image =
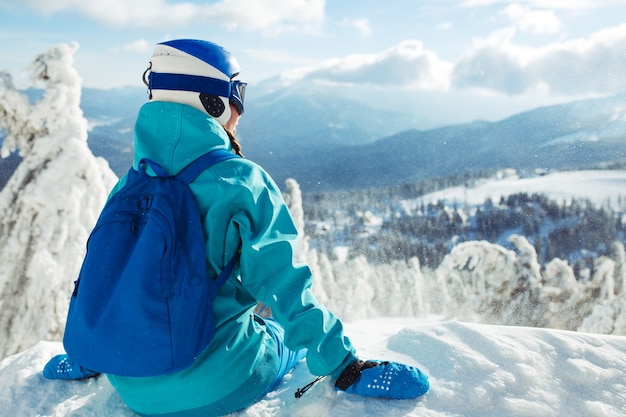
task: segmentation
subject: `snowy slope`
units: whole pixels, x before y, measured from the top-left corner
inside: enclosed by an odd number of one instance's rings
[[[503,176],[499,179],[485,180],[470,186],[453,187],[428,194],[418,199],[417,204],[443,201],[449,204],[455,203],[473,206],[483,204],[488,197],[496,204],[501,197],[517,193],[540,194],[545,194],[557,202],[568,202],[574,199],[587,199],[596,204],[601,205],[609,202],[614,205],[618,202],[620,196],[626,196],[626,171],[620,170],[588,170],[586,171],[575,171],[555,172],[545,175],[527,178],[521,178],[515,174]]]
[[[302,362],[286,379],[276,392],[266,396],[257,404],[232,416],[266,417],[273,416],[295,417],[320,416],[346,417],[379,416],[391,417],[516,416],[560,416],[611,417],[626,416],[626,337],[588,334],[522,327],[511,327],[393,318],[351,322],[346,327],[363,357],[401,360],[420,367],[430,375],[431,391],[420,399],[396,401],[367,399],[335,391],[329,379],[320,381],[300,399],[294,399],[294,392],[313,379]],[[8,358],[0,363],[0,415],[20,417],[75,416],[121,417],[135,415],[126,408],[105,377],[83,381],[48,381],[43,378],[40,371],[48,358],[62,350],[60,343],[42,342],[26,352]]]

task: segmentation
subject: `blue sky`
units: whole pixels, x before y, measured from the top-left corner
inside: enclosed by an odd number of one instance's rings
[[[498,107],[500,102],[519,108],[573,99],[626,92],[626,2],[610,0],[528,0],[515,2],[495,0],[358,0],[216,0],[212,1],[172,0],[104,0],[92,2],[80,0],[0,0],[0,69],[9,70],[19,86],[24,70],[37,54],[58,43],[79,42],[74,61],[86,87],[107,88],[141,84],[140,77],[148,62],[155,43],[168,39],[186,37],[207,39],[221,44],[235,54],[243,68],[241,78],[254,84],[279,74],[284,84],[299,82],[329,84],[367,89],[383,88],[386,96],[413,94],[430,101],[434,97],[452,97],[456,100],[487,100],[485,107]]]

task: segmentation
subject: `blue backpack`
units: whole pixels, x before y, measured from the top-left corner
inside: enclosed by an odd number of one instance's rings
[[[212,303],[221,287],[231,274],[240,256],[236,253],[216,279],[208,278],[206,271],[205,241],[196,199],[188,186],[198,175],[214,164],[237,156],[223,149],[200,156],[175,176],[170,176],[163,167],[148,159],[141,159],[138,170],[129,169],[126,183],[106,204],[88,240],[87,251],[71,298],[63,343],[72,360],[89,370],[117,375],[139,377],[160,375],[188,368],[209,343],[216,332]],[[156,174],[154,178],[145,172],[145,165],[149,165]]]

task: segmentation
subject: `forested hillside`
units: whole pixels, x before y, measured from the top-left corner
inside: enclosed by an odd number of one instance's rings
[[[410,186],[387,190],[354,191],[350,193],[327,193],[305,194],[307,230],[311,246],[334,258],[347,254],[352,258],[363,255],[371,262],[381,263],[418,257],[421,265],[433,269],[437,267],[454,246],[466,241],[483,240],[512,248],[507,239],[514,234],[525,236],[534,247],[542,264],[558,257],[570,263],[579,279],[593,275],[594,259],[603,256],[614,258],[613,242],[625,242],[626,230],[623,217],[626,210],[626,198],[619,196],[600,205],[587,199],[572,199],[566,202],[553,199],[548,195],[540,193],[514,193],[502,196],[496,201],[486,198],[481,205],[451,204],[441,201],[425,203],[418,198],[430,191],[477,180],[457,177],[436,181],[428,181]],[[337,251],[337,247],[342,247],[343,251]]]

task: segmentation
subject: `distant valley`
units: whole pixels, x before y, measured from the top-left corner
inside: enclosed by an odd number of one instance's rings
[[[577,169],[626,165],[626,96],[581,101],[536,109],[495,122],[475,122],[425,130],[416,129],[409,113],[375,108],[342,98],[329,98],[322,93],[303,95],[292,92],[279,97],[250,97],[246,113],[239,125],[238,131],[246,156],[266,168],[280,185],[288,178],[296,179],[304,191],[329,191],[397,186],[434,178],[511,168],[521,171]],[[110,90],[84,89],[81,106],[90,124],[89,145],[95,154],[106,158],[119,176],[126,172],[132,160],[132,130],[137,111],[146,100],[146,91],[140,87]],[[15,166],[15,158],[0,161],[0,181],[2,185]]]

